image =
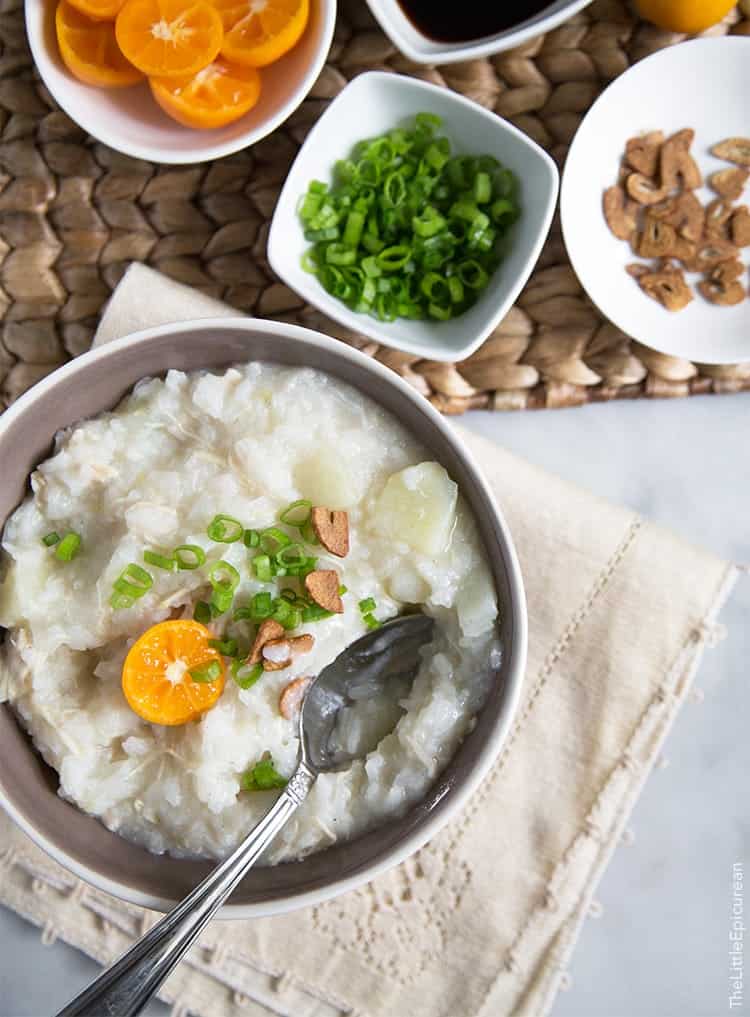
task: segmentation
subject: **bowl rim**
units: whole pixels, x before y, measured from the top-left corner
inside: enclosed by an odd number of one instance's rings
[[[271,336],[285,334],[311,349],[324,349],[369,370],[376,380],[396,388],[425,415],[466,468],[475,487],[490,508],[502,540],[499,548],[506,572],[510,597],[506,609],[511,617],[513,636],[506,674],[504,697],[487,737],[466,777],[453,787],[451,801],[443,811],[432,811],[421,824],[360,873],[331,881],[326,886],[286,896],[280,900],[224,905],[218,916],[225,918],[247,918],[279,914],[328,900],[369,881],[399,863],[430,840],[461,809],[488,774],[505,741],[518,706],[527,657],[527,610],[522,574],[510,531],[493,493],[471,453],[442,416],[430,404],[395,373],[359,351],[314,330],[300,326],[247,317],[217,317],[176,322],[142,330],[94,348],[55,370],[22,395],[0,418],[0,442],[18,417],[27,411],[39,397],[63,380],[80,373],[84,378],[89,365],[107,359],[117,352],[137,349],[141,344],[190,329],[208,332],[230,329]],[[174,900],[155,897],[97,873],[36,830],[33,822],[10,802],[0,786],[0,804],[36,845],[73,874],[98,888],[130,903],[162,911],[171,910]]]
[[[80,128],[97,141],[122,154],[154,163],[170,165],[200,164],[234,154],[257,143],[284,123],[307,97],[326,63],[333,39],[337,15],[337,0],[319,0],[322,24],[321,43],[294,93],[282,108],[260,126],[230,140],[212,145],[197,155],[194,151],[174,152],[170,149],[136,143],[124,144],[108,132],[106,120],[96,124],[87,117],[81,120],[74,108],[76,104],[60,98],[45,72],[50,59],[42,36],[30,28],[35,19],[29,17],[30,8],[41,4],[43,0],[24,0],[24,18],[25,30],[35,67],[44,85],[56,103]]]
[[[642,73],[643,68],[653,63],[673,58],[676,51],[704,50],[708,47],[716,48],[720,46],[734,48],[742,46],[750,49],[747,38],[741,36],[723,35],[725,36],[692,38],[680,43],[678,48],[670,46],[652,53],[633,64],[623,73],[611,80],[589,108],[580,123],[572,140],[565,160],[560,187],[560,226],[567,256],[583,291],[605,320],[627,334],[634,340],[651,349],[672,357],[682,357],[692,361],[710,365],[736,364],[750,362],[750,343],[745,351],[738,355],[735,351],[731,357],[707,350],[701,351],[699,356],[692,351],[671,349],[660,342],[658,331],[649,330],[647,336],[633,334],[610,308],[605,308],[590,290],[586,280],[592,275],[582,269],[577,246],[569,240],[576,234],[573,224],[573,205],[569,196],[573,183],[575,169],[573,159],[581,145],[585,144],[583,132],[592,114],[604,107],[631,73]]]
[[[524,28],[511,28],[491,36],[459,43],[444,43],[431,39],[413,25],[413,31],[433,47],[430,51],[414,46],[400,30],[398,22],[378,0],[366,0],[369,9],[381,28],[395,46],[409,59],[416,63],[424,65],[442,65],[481,58],[516,47],[535,37],[551,30],[590,4],[594,0],[569,0],[562,8],[546,16],[541,10],[533,22]]]
[[[531,138],[509,121],[468,98],[449,89],[400,73],[376,70],[360,73],[346,85],[318,119],[306,137],[289,169],[270,222],[267,243],[267,259],[275,274],[309,303],[337,322],[388,347],[441,362],[451,363],[471,356],[498,325],[513,305],[534,269],[550,231],[559,191],[560,175],[556,164],[549,154]],[[299,288],[286,272],[285,242],[280,221],[282,207],[297,204],[295,173],[306,160],[306,152],[316,146],[329,118],[335,118],[337,106],[344,101],[351,102],[359,90],[369,87],[372,82],[377,87],[395,87],[418,94],[437,95],[443,101],[468,111],[471,116],[484,118],[495,131],[500,131],[528,150],[544,169],[548,177],[546,197],[541,209],[541,226],[525,259],[523,270],[518,275],[504,298],[485,315],[484,323],[473,336],[461,345],[456,344],[448,349],[437,343],[428,347],[389,335],[373,317],[351,311],[342,303],[329,296],[312,275],[310,287]]]

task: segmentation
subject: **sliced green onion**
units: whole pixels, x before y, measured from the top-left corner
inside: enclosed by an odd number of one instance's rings
[[[313,545],[318,545],[319,543],[317,536],[310,520],[308,520],[301,528],[300,532],[303,540],[308,544]]]
[[[381,622],[371,613],[363,614],[363,620],[368,629],[373,630],[377,629],[381,626]]]
[[[125,595],[135,600],[139,599],[149,591],[153,585],[153,578],[150,573],[135,563],[130,563],[123,570],[113,584],[114,593]]]
[[[312,501],[305,499],[300,499],[293,502],[289,505],[280,513],[279,518],[280,522],[290,526],[301,527],[310,520],[312,509]]]
[[[271,558],[266,553],[253,558],[252,563],[252,569],[257,579],[262,582],[270,582],[273,576],[271,569]]]
[[[238,653],[238,642],[234,639],[230,638],[225,640],[212,639],[208,640],[208,645],[223,655],[229,657],[236,657]]]
[[[291,543],[281,549],[276,556],[276,562],[283,566],[298,566],[304,563],[307,557],[302,544],[298,543]]]
[[[269,753],[240,777],[240,783],[243,791],[264,791],[284,788],[288,782],[286,778],[280,775],[276,769],[272,758]]]
[[[273,556],[277,555],[278,551],[282,548],[292,543],[291,538],[283,531],[276,527],[270,527],[260,532],[259,544],[261,549],[266,555]]]
[[[360,600],[358,606],[361,613],[365,614],[373,612],[376,608],[376,603],[375,598],[369,597],[362,600]]]
[[[194,682],[201,683],[209,683],[218,679],[222,673],[222,665],[217,660],[213,660],[204,664],[195,666],[188,669],[188,672]]]
[[[192,544],[185,544],[179,546],[174,549],[173,555],[177,563],[177,568],[181,570],[193,570],[198,568],[206,562],[206,555],[204,551],[200,546]]]
[[[211,605],[204,601],[200,600],[195,603],[193,615],[194,620],[206,625],[211,621],[212,618]]]
[[[255,620],[253,614],[252,609],[250,605],[244,605],[234,610],[232,618],[234,622],[247,620],[250,621]]]
[[[348,587],[343,584],[339,586],[338,591],[339,596],[341,596],[345,595],[348,591]]]
[[[273,599],[270,592],[258,592],[253,598],[251,609],[251,619],[259,621],[270,617],[273,612]]]
[[[53,546],[59,543],[61,538],[57,532],[53,531],[44,536],[42,539],[42,543],[47,547]]]
[[[234,597],[234,592],[230,589],[214,589],[211,596],[210,605],[212,618],[225,613],[231,608]]]
[[[209,580],[214,590],[222,592],[231,592],[235,590],[240,582],[240,574],[231,564],[223,560],[214,563],[209,570]]]
[[[292,609],[288,601],[279,599],[274,602],[272,618],[283,625],[290,617]]]
[[[81,548],[82,540],[81,536],[77,533],[73,531],[68,531],[57,544],[54,553],[56,558],[61,561],[68,562],[75,558]]]
[[[431,114],[419,114],[411,127],[397,128],[356,144],[349,156],[335,164],[333,186],[322,192],[314,180],[297,206],[305,237],[314,245],[302,255],[303,269],[315,275],[324,289],[351,309],[389,323],[399,317],[446,321],[470,309],[502,260],[503,251],[498,241],[520,214],[518,178],[490,155],[452,155],[449,139],[436,133],[439,124]],[[435,293],[435,280],[429,281],[429,273],[438,273],[442,280]],[[306,524],[282,517],[282,521],[302,529]],[[281,549],[262,548],[272,557]]]
[[[110,598],[110,605],[115,610],[120,610],[132,607],[135,603],[135,598],[124,593],[114,592],[113,593]]]
[[[237,519],[228,515],[218,513],[207,527],[207,533],[210,539],[216,542],[227,543],[232,543],[242,538],[244,534],[244,528],[241,522]]]
[[[260,536],[259,531],[252,529],[248,529],[244,531],[243,541],[246,547],[251,548],[259,547]]]
[[[234,681],[241,689],[246,690],[252,687],[262,676],[264,672],[263,665],[259,663],[250,666],[246,661],[234,660],[231,666],[231,674]]]
[[[156,552],[149,550],[143,551],[143,558],[146,563],[166,571],[173,571],[177,570],[177,562],[175,558],[162,555]]]
[[[302,609],[302,622],[307,623],[320,621],[332,617],[333,613],[323,608],[316,604],[311,604]]]

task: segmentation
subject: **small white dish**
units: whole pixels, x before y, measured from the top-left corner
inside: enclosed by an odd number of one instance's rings
[[[532,17],[509,29],[491,36],[467,42],[449,43],[431,39],[419,30],[405,13],[397,0],[366,0],[373,15],[394,44],[406,57],[417,63],[436,65],[476,59],[520,45],[528,39],[549,31],[589,4],[592,0],[557,0]]]
[[[451,91],[411,78],[385,72],[367,72],[354,79],[336,98],[311,131],[290,170],[275,210],[269,234],[268,259],[276,274],[307,301],[338,322],[381,343],[431,360],[450,361],[466,358],[476,350],[507,313],[528,278],[540,252],[550,226],[558,190],[558,171],[551,157],[514,126],[475,103]],[[356,313],[327,293],[315,276],[302,269],[302,254],[311,246],[305,239],[297,211],[300,198],[314,179],[330,182],[335,161],[346,156],[358,141],[385,132],[421,112],[436,114],[442,119],[442,129],[457,153],[492,154],[519,177],[521,188],[522,215],[514,227],[510,251],[475,305],[465,313],[447,322],[400,320],[383,323],[367,315]]]
[[[50,93],[63,110],[90,135],[119,152],[158,163],[179,164],[202,162],[222,157],[254,144],[282,124],[305,98],[315,82],[325,62],[332,40],[336,16],[336,0],[312,0],[308,25],[300,41],[287,55],[262,71],[261,97],[254,108],[235,122],[221,128],[202,130],[187,128],[168,117],[156,103],[146,82],[128,88],[106,89],[91,87],[79,81],[66,69],[59,55],[54,24],[55,4],[39,0],[24,0],[27,36],[36,67]]]
[[[568,254],[582,286],[604,315],[629,336],[664,353],[708,364],[750,362],[750,297],[734,307],[715,307],[695,291],[694,300],[680,312],[670,312],[642,292],[625,270],[625,265],[639,260],[627,244],[612,235],[602,213],[602,192],[616,182],[620,160],[628,138],[658,128],[667,135],[688,126],[696,130],[692,151],[705,179],[714,171],[733,165],[710,155],[709,147],[729,137],[749,135],[748,100],[750,93],[750,40],[741,36],[690,41],[663,50],[639,62],[611,84],[590,109],[572,143],[565,166],[561,194],[561,222]],[[706,186],[696,193],[704,205],[717,196]],[[690,285],[700,281],[701,276],[691,273],[685,275]],[[744,262],[750,261],[750,247],[740,252]],[[750,204],[750,185],[745,190],[744,200]],[[747,287],[750,282],[747,272],[741,281]]]

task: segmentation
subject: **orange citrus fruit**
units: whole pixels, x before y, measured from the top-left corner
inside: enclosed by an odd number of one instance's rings
[[[223,35],[222,22],[215,8],[206,0],[126,0],[116,19],[115,28],[117,41],[124,55],[146,75],[164,77],[181,77],[195,74],[213,61],[219,52]]]
[[[56,31],[59,49],[64,63],[74,76],[87,84],[102,87],[122,87],[134,84],[142,79],[142,74],[126,60],[118,48],[113,23],[105,21],[95,21],[82,14],[65,0],[61,0],[56,10]]]
[[[126,0],[69,0],[70,4],[83,14],[94,19],[105,20],[114,20]]]
[[[641,17],[664,29],[675,32],[693,34],[700,32],[719,22],[735,5],[736,0],[637,0],[637,8]]]
[[[256,68],[230,64],[222,59],[218,59],[191,77],[183,78],[150,78],[150,85],[154,98],[167,114],[185,126],[196,128],[214,128],[223,126],[239,118],[251,109],[258,101],[261,85],[260,75]]]
[[[197,621],[177,619],[163,622],[150,627],[133,645],[127,655],[122,672],[122,689],[128,704],[135,713],[150,723],[169,726],[180,725],[196,718],[214,706],[223,691],[225,680],[225,670],[223,660],[219,652],[208,644],[212,633]],[[217,672],[215,677],[204,673],[203,680],[195,680],[190,670],[209,668]]]
[[[221,53],[227,60],[248,66],[263,67],[276,61],[295,46],[304,32],[309,16],[309,0],[212,0],[221,15],[225,35]]]

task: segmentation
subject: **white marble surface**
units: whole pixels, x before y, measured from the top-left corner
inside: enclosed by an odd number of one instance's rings
[[[739,585],[722,617],[730,636],[707,655],[696,682],[706,699],[686,704],[664,752],[670,765],[653,773],[632,818],[635,841],[617,851],[597,893],[605,911],[586,923],[570,970],[572,986],[558,997],[552,1017],[714,1017],[727,1012],[731,863],[743,860],[747,879],[750,850],[747,775],[750,770],[748,659],[750,655],[750,578]],[[531,460],[611,499],[620,501],[736,562],[750,562],[750,395],[661,402],[627,402],[573,410],[515,414],[474,414],[463,419],[469,426]],[[95,973],[95,964],[62,944],[43,948],[37,930],[0,908],[0,1017],[38,1016],[53,1013]],[[149,1013],[164,1015],[167,1008],[155,1003]],[[750,1011],[750,1003],[731,1012],[739,1017]]]

